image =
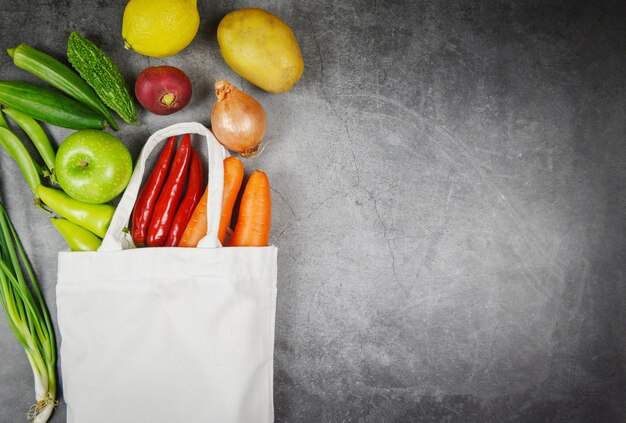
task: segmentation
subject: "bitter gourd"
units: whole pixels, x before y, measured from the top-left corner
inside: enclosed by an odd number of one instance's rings
[[[136,125],[137,113],[126,82],[115,64],[101,49],[81,35],[73,31],[68,38],[67,53],[68,60],[84,80],[93,88],[104,103],[113,110],[127,123]]]

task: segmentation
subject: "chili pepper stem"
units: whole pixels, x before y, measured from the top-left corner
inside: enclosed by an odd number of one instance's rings
[[[34,200],[34,205],[45,212],[52,214],[52,210],[47,207],[41,200],[39,197],[35,197]]]

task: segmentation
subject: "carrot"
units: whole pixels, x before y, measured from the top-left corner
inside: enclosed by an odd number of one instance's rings
[[[246,185],[241,201],[238,219],[232,238],[228,246],[267,246],[269,241],[269,237],[271,222],[271,206],[270,185],[266,174],[260,170],[256,170],[251,175]]]
[[[239,192],[243,178],[244,172],[244,168],[242,162],[237,158],[232,156],[224,159],[224,188],[222,202],[222,210],[218,235],[219,240],[223,245],[227,229],[230,224],[233,208]],[[208,186],[195,209],[178,245],[180,247],[196,247],[199,242],[207,233],[207,206]]]
[[[179,242],[177,247],[196,247],[198,243],[207,233],[207,208],[208,186],[204,192],[200,200],[196,206]]]
[[[222,211],[220,219],[220,225],[218,235],[220,243],[224,244],[224,241],[227,229],[230,225],[233,209],[239,193],[243,179],[244,173],[244,167],[242,161],[232,155],[224,160],[224,192],[222,202]]]

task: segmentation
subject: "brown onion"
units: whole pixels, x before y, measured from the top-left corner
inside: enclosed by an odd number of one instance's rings
[[[266,116],[263,108],[254,98],[243,92],[225,80],[220,80],[215,83],[215,89],[217,100],[212,110],[211,117],[211,128],[218,141],[231,151],[239,153],[245,158],[257,155],[266,130]]]

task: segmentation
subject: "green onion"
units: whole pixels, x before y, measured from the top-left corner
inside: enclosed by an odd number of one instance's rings
[[[6,129],[9,129],[8,125],[3,115],[3,111],[4,110],[0,109],[0,127],[2,127]]]
[[[32,268],[17,234],[4,207],[0,202],[0,300],[9,326],[17,339],[24,348],[34,374],[36,402],[28,412],[29,419],[36,423],[46,423],[56,405],[56,344],[52,325],[48,311]]]

